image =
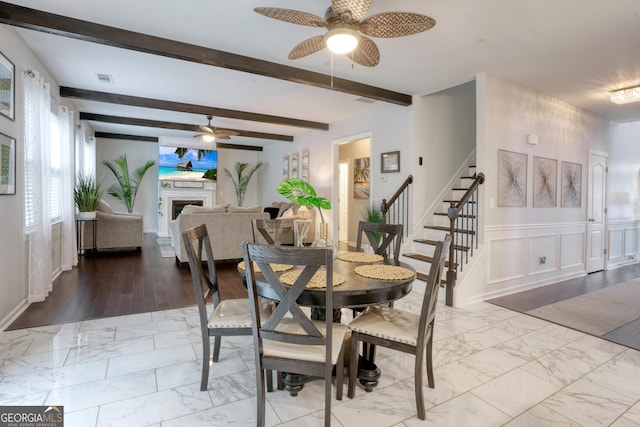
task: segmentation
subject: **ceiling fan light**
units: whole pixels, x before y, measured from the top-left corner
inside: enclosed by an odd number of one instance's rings
[[[206,142],[210,143],[215,141],[215,137],[214,136],[209,134],[206,134],[202,136],[202,139]]]
[[[354,30],[347,28],[335,28],[326,33],[325,38],[325,42],[327,46],[333,53],[340,54],[345,54],[353,51],[358,45],[361,36]]]
[[[635,86],[633,87],[629,87],[610,92],[610,101],[617,104],[625,104],[635,102],[640,102],[640,86]]]

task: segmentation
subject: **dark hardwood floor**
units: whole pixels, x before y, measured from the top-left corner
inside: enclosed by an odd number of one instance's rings
[[[77,268],[62,273],[54,282],[53,290],[44,302],[31,304],[10,326],[8,330],[47,325],[186,307],[196,305],[194,290],[188,266],[182,267],[176,264],[175,258],[162,258],[155,234],[145,234],[144,246],[141,251],[132,250],[114,251],[99,251],[96,257],[81,255]],[[221,299],[247,297],[236,269],[236,262],[217,264],[216,269],[221,290]]]

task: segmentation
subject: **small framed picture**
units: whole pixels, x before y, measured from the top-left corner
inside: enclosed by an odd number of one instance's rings
[[[0,133],[0,195],[15,195],[16,193],[15,177],[16,171],[16,140],[4,134]]]
[[[289,179],[289,155],[285,155],[284,157],[283,155],[283,174],[282,179],[285,180]]]
[[[391,173],[400,172],[400,151],[395,151],[391,152],[381,153],[381,173]]]
[[[290,166],[291,171],[290,176],[292,178],[298,178],[298,153],[293,153],[291,156],[291,168]]]
[[[15,68],[13,63],[0,52],[0,113],[13,121],[15,117]]]

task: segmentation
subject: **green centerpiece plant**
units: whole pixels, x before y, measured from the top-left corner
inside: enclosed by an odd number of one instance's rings
[[[293,178],[282,181],[277,188],[278,193],[282,195],[292,202],[310,209],[317,208],[319,212],[321,220],[320,239],[326,242],[328,235],[328,226],[324,219],[322,209],[330,210],[332,206],[330,201],[323,197],[319,197],[313,187],[307,182],[297,178]]]
[[[374,203],[367,208],[367,210],[363,212],[363,217],[364,221],[372,223],[384,223],[384,216],[382,212],[381,205]],[[374,236],[378,244],[380,243],[382,237],[382,233],[373,233]]]

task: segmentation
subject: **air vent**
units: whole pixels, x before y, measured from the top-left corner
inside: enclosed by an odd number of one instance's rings
[[[360,98],[355,99],[355,101],[364,103],[369,104],[371,104],[377,101],[369,98],[360,97]]]
[[[113,84],[113,80],[111,75],[97,73],[98,80],[102,83],[106,83]]]

